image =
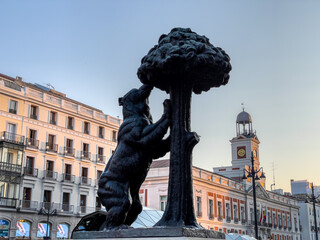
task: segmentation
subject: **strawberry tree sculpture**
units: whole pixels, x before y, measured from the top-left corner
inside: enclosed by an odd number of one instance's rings
[[[160,36],[157,46],[156,44],[141,61],[141,65],[138,70],[138,77],[143,84],[151,85],[169,93],[172,106],[172,125],[170,129],[171,142],[170,163],[170,168],[167,205],[164,213],[161,219],[156,225],[157,226],[199,227],[194,212],[193,196],[192,173],[192,151],[194,147],[199,141],[199,137],[195,132],[191,132],[190,123],[190,109],[192,92],[199,94],[204,91],[208,91],[211,87],[219,87],[228,83],[231,68],[229,56],[221,48],[213,46],[205,36],[201,36],[187,28],[173,28],[169,34]]]

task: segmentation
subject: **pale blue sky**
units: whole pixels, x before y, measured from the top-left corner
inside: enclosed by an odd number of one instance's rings
[[[267,173],[267,190],[272,182],[272,162],[275,164],[276,187],[290,191],[290,179],[308,179],[320,185],[320,148],[319,144],[320,128],[320,26],[319,1],[285,1],[263,0],[181,1],[95,1],[42,1],[6,1],[0,0],[0,72],[14,77],[18,75],[28,82],[49,83],[69,97],[101,109],[107,114],[121,117],[121,109],[117,104],[117,99],[131,89],[140,85],[136,72],[142,58],[157,41],[161,33],[167,33],[174,27],[189,27],[198,34],[206,35],[215,46],[221,47],[230,55],[233,68],[229,84],[202,94],[193,96],[192,113],[192,130],[201,135],[201,140],[194,150],[194,165],[210,170],[215,166],[227,165],[231,164],[231,150],[229,140],[235,136],[235,118],[241,110],[241,102],[245,103],[246,110],[251,114],[254,128],[260,140],[260,160]],[[151,99],[151,110],[155,119],[160,117],[162,110],[162,101],[168,96],[158,90],[154,90]]]

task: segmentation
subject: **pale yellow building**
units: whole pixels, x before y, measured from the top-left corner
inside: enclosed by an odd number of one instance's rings
[[[70,232],[83,215],[94,211],[102,206],[97,197],[97,180],[104,169],[107,161],[116,147],[116,138],[120,123],[120,119],[105,115],[102,111],[65,97],[66,95],[45,86],[23,82],[21,78],[12,78],[0,73],[0,237],[14,237],[28,239],[40,239],[48,233],[53,239],[71,236]],[[48,230],[46,225],[47,215],[37,215],[43,207],[42,213],[52,212],[54,216],[50,216]]]

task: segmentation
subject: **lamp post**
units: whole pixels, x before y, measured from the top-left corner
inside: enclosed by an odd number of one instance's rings
[[[51,211],[50,208],[51,210],[51,204],[49,204],[49,208],[47,209],[44,207],[41,208],[38,213],[40,215],[45,215],[47,216],[47,220],[46,223],[47,223],[46,230],[46,236],[42,239],[46,240],[50,240],[52,238],[49,235],[49,220],[50,216],[56,216],[57,214],[57,210],[55,209]]]
[[[311,196],[307,196],[307,200],[306,201],[307,203],[309,199],[313,204],[313,212],[314,216],[315,230],[316,240],[320,240],[318,238],[318,231],[317,220],[316,211],[316,207],[315,205],[317,200],[319,199],[320,195],[319,195],[316,197],[315,198],[314,191],[314,187],[313,182],[311,186],[312,191]]]
[[[255,238],[258,239],[258,229],[257,216],[256,197],[256,190],[255,181],[258,180],[265,178],[262,167],[260,168],[256,171],[254,167],[254,156],[255,158],[253,150],[252,152],[251,150],[251,167],[249,167],[249,170],[244,169],[244,174],[242,179],[244,180],[248,178],[252,178],[253,195],[254,209],[255,227]],[[260,179],[257,174],[261,171]],[[248,173],[248,175],[245,174]]]

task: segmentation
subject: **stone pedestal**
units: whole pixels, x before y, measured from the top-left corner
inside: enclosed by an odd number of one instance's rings
[[[198,240],[209,239],[207,240],[225,239],[224,233],[218,232],[212,230],[193,228],[169,227],[154,227],[152,228],[139,228],[125,229],[115,230],[99,231],[73,232],[72,239],[105,239],[109,240],[116,239],[118,240],[123,239],[128,239],[161,240],[181,239],[182,240]]]

